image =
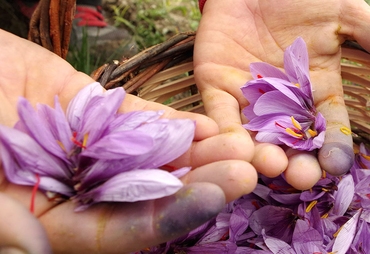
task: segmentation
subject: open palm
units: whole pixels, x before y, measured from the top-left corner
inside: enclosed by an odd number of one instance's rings
[[[137,250],[157,244],[179,236],[198,226],[213,217],[223,208],[225,203],[253,190],[256,184],[257,176],[253,167],[247,162],[234,160],[230,161],[217,161],[221,158],[228,159],[228,153],[218,147],[230,148],[235,144],[223,135],[218,135],[218,127],[215,122],[205,116],[176,111],[159,104],[144,101],[128,94],[120,110],[127,112],[135,110],[165,110],[165,118],[190,118],[196,121],[196,131],[193,143],[188,152],[170,165],[177,167],[188,165],[196,168],[181,179],[185,185],[179,192],[172,196],[152,201],[129,203],[105,203],[95,205],[83,212],[74,212],[75,204],[69,201],[58,204],[48,200],[42,192],[36,193],[34,217],[28,210],[32,194],[32,187],[15,185],[8,182],[2,170],[0,170],[0,200],[1,204],[0,237],[0,249],[4,246],[13,246],[24,250],[28,253],[50,253],[52,248],[54,253],[123,253]],[[0,124],[12,126],[18,121],[17,103],[20,96],[27,98],[32,104],[41,103],[53,105],[54,98],[57,94],[64,110],[72,98],[85,86],[93,81],[90,77],[73,69],[68,63],[50,52],[30,42],[0,30],[0,97],[2,104],[0,108]]]
[[[310,72],[316,108],[323,114],[327,121],[327,130],[324,144],[318,154],[318,164],[315,154],[288,151],[289,163],[278,147],[264,144],[256,145],[254,157],[250,158],[250,152],[245,158],[251,160],[257,170],[268,176],[274,176],[282,172],[288,165],[288,169],[285,173],[288,181],[295,187],[301,189],[310,188],[321,175],[320,167],[328,172],[339,175],[344,173],[351,167],[353,160],[352,138],[348,133],[342,132],[343,128],[350,128],[348,116],[344,103],[340,71],[341,49],[340,45],[347,39],[355,39],[365,48],[370,49],[370,40],[367,36],[369,32],[370,8],[363,0],[300,1],[296,0],[275,1],[263,0],[242,0],[226,1],[208,0],[205,5],[201,22],[196,39],[195,54],[195,72],[198,85],[201,91],[208,115],[218,123],[222,132],[238,133],[250,141],[249,135],[241,126],[240,109],[248,105],[239,88],[252,78],[248,68],[251,62],[266,62],[283,69],[283,52],[298,37],[302,37],[307,44],[310,61]]]

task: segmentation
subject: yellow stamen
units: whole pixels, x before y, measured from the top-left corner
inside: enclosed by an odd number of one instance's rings
[[[327,176],[326,171],[324,170],[322,170],[322,178],[326,178]]]
[[[366,155],[362,153],[359,154],[365,159],[368,160],[370,160],[370,156],[368,155]]]
[[[323,188],[321,189],[325,192],[329,192],[329,190],[325,188]]]
[[[302,128],[299,122],[295,120],[296,119],[292,116],[291,115],[291,120],[295,128],[296,127],[298,130],[302,130]]]
[[[347,127],[344,126],[340,128],[340,130],[343,134],[347,135],[351,135],[352,131],[351,133],[351,130]]]
[[[290,128],[287,128],[285,129],[287,133],[295,137],[302,139],[303,137],[303,135],[301,134],[299,134],[295,132]]]
[[[85,134],[84,135],[83,142],[82,143],[82,147],[85,148],[86,148],[87,141],[89,134],[87,133]]]
[[[343,227],[345,225],[342,225],[333,235],[333,237],[337,237],[339,233]]]
[[[316,200],[312,201],[311,201],[309,205],[307,207],[305,211],[306,211],[306,213],[310,212],[315,205],[316,205],[318,201]]]
[[[311,137],[316,137],[318,135],[317,131],[315,131],[311,129],[310,128],[307,132],[309,133]]]
[[[330,214],[326,213],[320,217],[323,219],[328,218],[328,215]]]
[[[64,152],[67,152],[64,145],[61,141],[57,140],[56,139],[57,144],[61,147]]]
[[[300,88],[300,84],[299,83],[295,83],[294,85],[299,88]]]

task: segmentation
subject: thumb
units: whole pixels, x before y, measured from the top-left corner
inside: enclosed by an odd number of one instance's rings
[[[43,228],[37,219],[24,206],[3,193],[0,193],[0,201],[1,205],[0,214],[0,253],[25,253],[36,254],[43,253],[45,254],[52,253],[50,245],[49,245],[47,236]]]

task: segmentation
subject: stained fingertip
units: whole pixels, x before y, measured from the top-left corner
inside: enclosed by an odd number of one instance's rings
[[[225,206],[225,196],[221,188],[216,185],[209,183],[194,183],[188,185],[183,188],[173,196],[169,198],[158,200],[156,206],[160,208],[159,212],[157,212],[153,220],[154,228],[161,235],[163,239],[171,239],[182,236],[191,230],[201,225],[216,216]]]
[[[336,142],[332,142],[323,145],[319,152],[318,157],[322,169],[326,171],[330,174],[335,176],[339,176],[345,174],[352,166],[354,162],[354,154],[353,147],[344,143]]]
[[[297,152],[290,156],[289,157],[289,163],[287,168],[284,173],[286,180],[290,185],[299,190],[306,190],[312,188],[322,176],[322,171],[319,164],[317,159],[314,153],[310,152]]]
[[[288,159],[284,151],[281,147],[272,144],[264,143],[260,143],[255,145],[255,155],[252,161],[252,164],[258,172],[262,174],[267,177],[273,178],[279,175],[287,168],[288,164]]]

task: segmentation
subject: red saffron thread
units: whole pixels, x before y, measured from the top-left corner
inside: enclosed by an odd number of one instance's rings
[[[30,209],[31,213],[34,213],[34,206],[35,202],[36,194],[38,190],[40,182],[40,178],[38,174],[35,175],[36,179],[36,182],[32,190],[31,201],[30,205]]]
[[[73,132],[73,136],[71,137],[71,141],[79,147],[84,148],[86,148],[86,146],[82,145],[84,144],[80,142],[76,139],[77,135],[77,132]]]

